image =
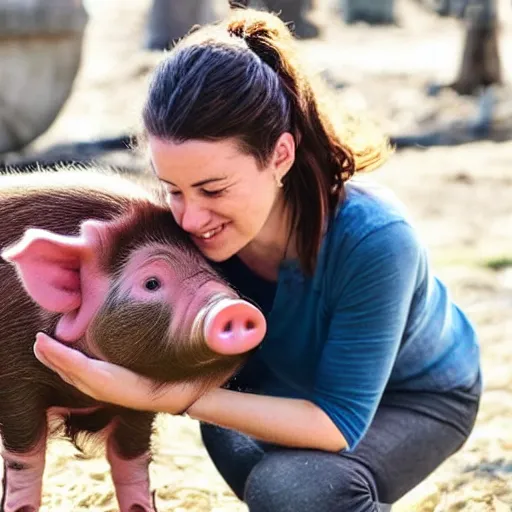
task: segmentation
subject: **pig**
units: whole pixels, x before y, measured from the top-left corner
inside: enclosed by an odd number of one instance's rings
[[[121,512],[144,512],[156,510],[149,484],[150,440],[155,414],[97,402],[61,380],[34,357],[33,349],[36,333],[42,331],[70,344],[91,357],[112,362],[154,379],[156,391],[164,383],[200,381],[205,390],[230,378],[262,341],[267,326],[260,309],[239,297],[199,252],[174,219],[166,203],[166,197],[156,178],[128,176],[92,167],[64,168],[54,171],[42,169],[30,174],[14,173],[0,176],[0,319],[0,431],[3,443],[4,481],[1,510],[7,512],[35,512],[40,509],[46,442],[50,436],[63,435],[82,450],[85,440],[102,434]],[[49,428],[57,418],[60,429]]]

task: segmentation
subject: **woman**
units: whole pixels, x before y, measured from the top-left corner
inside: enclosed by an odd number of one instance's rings
[[[142,116],[152,168],[167,190],[172,214],[205,256],[216,264],[234,286],[261,306],[268,323],[268,335],[242,371],[225,385],[200,396],[194,385],[168,389],[155,400],[150,383],[125,369],[90,359],[40,333],[35,344],[36,355],[65,379],[96,398],[130,407],[177,414],[186,408],[190,417],[200,420],[203,441],[215,465],[233,491],[253,511],[384,511],[462,446],[473,428],[480,398],[479,349],[474,330],[430,268],[426,252],[397,200],[369,181],[352,179],[353,173],[378,166],[389,154],[386,142],[371,143],[370,132],[347,121],[340,129],[320,107],[317,93],[296,60],[292,37],[276,16],[249,10],[236,12],[226,22],[191,33],[167,55],[155,72]]]

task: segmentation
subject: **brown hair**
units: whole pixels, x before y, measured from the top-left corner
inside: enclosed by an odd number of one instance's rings
[[[284,23],[274,14],[249,9],[236,10],[224,21],[194,30],[171,50],[155,70],[143,111],[144,133],[166,140],[183,141],[192,139],[215,140],[233,137],[237,139],[242,150],[255,157],[263,167],[271,156],[278,138],[284,132],[290,132],[296,141],[296,158],[294,164],[283,180],[285,201],[291,206],[292,226],[297,232],[297,247],[300,263],[304,272],[312,274],[327,221],[344,195],[343,183],[357,171],[370,170],[382,163],[391,150],[386,138],[378,134],[375,142],[371,141],[377,131],[340,114],[338,127],[318,100],[325,95],[321,82],[315,83],[299,63],[294,38]]]

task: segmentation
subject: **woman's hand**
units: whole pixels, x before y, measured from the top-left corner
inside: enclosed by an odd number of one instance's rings
[[[178,384],[170,384],[161,388],[158,392],[154,391],[154,382],[123,367],[106,362],[92,359],[43,333],[37,333],[34,352],[38,360],[49,368],[53,370],[66,382],[74,386],[82,392],[99,401],[115,404],[129,408],[174,414],[180,414],[199,398],[204,389],[198,385],[190,383]]]

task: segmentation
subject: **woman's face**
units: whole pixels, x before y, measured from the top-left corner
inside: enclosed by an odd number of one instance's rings
[[[168,191],[171,210],[178,224],[191,235],[192,240],[205,256],[214,261],[226,260],[256,239],[266,224],[281,193],[277,183],[291,167],[294,157],[294,145],[292,136],[285,132],[278,141],[268,165],[264,168],[258,167],[256,158],[241,151],[233,138],[214,142],[195,140],[178,143],[150,136],[148,141],[151,160],[156,174]]]

